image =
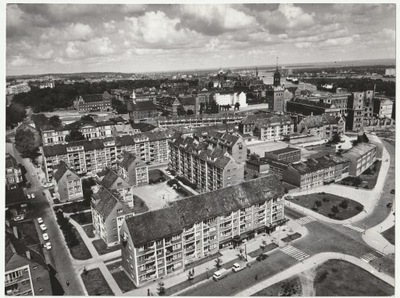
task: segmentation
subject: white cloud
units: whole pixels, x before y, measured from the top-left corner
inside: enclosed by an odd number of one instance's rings
[[[312,44],[311,42],[298,42],[300,43],[295,43],[295,47],[302,49],[305,48],[309,48],[313,45]]]
[[[23,19],[22,20],[23,13],[16,4],[9,4],[6,9],[7,19],[7,27],[16,27],[20,25],[22,23]]]
[[[27,66],[31,65],[30,61],[28,61],[25,57],[21,56],[16,56],[11,59],[10,65],[16,67],[20,67]]]
[[[82,41],[87,40],[94,35],[94,32],[90,25],[86,24],[78,23],[72,23],[65,27],[61,28],[57,28],[53,27],[46,31],[41,35],[41,40],[54,40],[77,41]]]
[[[279,7],[278,11],[279,11],[285,16],[288,23],[288,27],[290,28],[301,27],[306,27],[310,26],[314,24],[314,16],[311,14],[305,13],[301,7],[294,6],[294,4],[280,4]]]
[[[395,42],[396,34],[395,30],[387,28],[384,28],[383,31],[383,35],[388,38],[389,38],[390,41]]]

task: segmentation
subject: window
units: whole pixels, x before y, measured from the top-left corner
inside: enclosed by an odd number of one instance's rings
[[[161,246],[163,243],[163,241],[161,240],[157,241],[156,244],[157,246]]]

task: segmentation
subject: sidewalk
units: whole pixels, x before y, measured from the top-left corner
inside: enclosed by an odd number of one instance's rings
[[[376,250],[386,255],[395,253],[395,245],[393,245],[387,240],[383,237],[381,233],[390,228],[394,225],[395,221],[395,217],[392,212],[391,212],[385,220],[379,224],[366,231],[364,235],[362,235],[363,240],[370,246]]]
[[[236,296],[250,296],[276,283],[291,277],[304,271],[310,269],[327,261],[331,259],[341,259],[345,261],[349,262],[360,267],[361,268],[366,270],[375,276],[394,287],[395,285],[395,279],[383,273],[378,271],[371,265],[355,257],[348,255],[337,253],[332,253],[320,253],[313,256],[289,268],[284,271],[277,274],[272,277],[257,284],[247,289],[236,294]]]

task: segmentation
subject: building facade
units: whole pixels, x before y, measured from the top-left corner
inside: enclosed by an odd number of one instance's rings
[[[345,121],[344,117],[340,116],[333,116],[325,114],[320,115],[308,116],[303,118],[297,126],[297,132],[304,135],[311,135],[321,140],[324,139],[331,139],[335,135],[343,135],[345,132]]]
[[[349,150],[343,153],[342,152],[342,156],[346,158],[350,161],[349,170],[349,176],[358,176],[372,165],[376,161],[377,157],[377,147],[379,146],[369,143],[360,143],[355,146]]]
[[[279,161],[283,161],[291,163],[295,162],[299,162],[301,159],[301,149],[295,148],[289,146],[289,147],[272,151],[268,152],[265,152],[265,157]]]
[[[268,176],[209,193],[203,194],[172,202],[169,207],[149,212],[126,219],[121,227],[122,253],[122,262],[124,270],[136,286],[141,286],[148,282],[176,272],[183,271],[186,265],[192,262],[216,253],[219,249],[240,243],[245,239],[251,238],[260,233],[269,232],[285,221],[284,214],[284,188],[274,176]]]
[[[214,98],[217,104],[221,106],[228,105],[233,106],[237,103],[239,103],[240,107],[247,107],[248,105],[246,101],[246,93],[242,92],[220,91],[221,92],[217,92],[214,94]]]
[[[112,109],[112,97],[106,90],[103,94],[81,95],[74,101],[74,108],[79,112],[102,111],[111,111]]]
[[[10,185],[9,186],[17,184],[23,182],[22,171],[14,157],[10,154],[6,152],[6,185]]]
[[[70,169],[64,161],[61,161],[57,167],[54,173],[55,187],[55,191],[59,196],[59,200],[62,202],[70,201],[83,198],[83,191],[81,178],[73,171]]]
[[[131,120],[136,123],[143,121],[147,121],[148,119],[152,119],[158,116],[157,106],[153,103],[154,102],[149,100],[147,101],[129,101],[127,105],[129,116]]]

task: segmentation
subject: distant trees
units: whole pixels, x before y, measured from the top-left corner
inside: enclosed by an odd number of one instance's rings
[[[28,130],[24,130],[20,129],[22,130],[17,130],[15,137],[15,146],[16,148],[23,158],[29,158],[32,160],[36,158],[36,157],[40,155],[39,150],[39,149],[36,143],[34,134],[32,131]]]
[[[83,122],[94,122],[94,118],[92,116],[88,115],[85,115],[83,116],[79,119]]]
[[[72,129],[70,133],[65,137],[65,141],[68,142],[74,141],[85,140],[85,138],[83,134],[77,129]]]

